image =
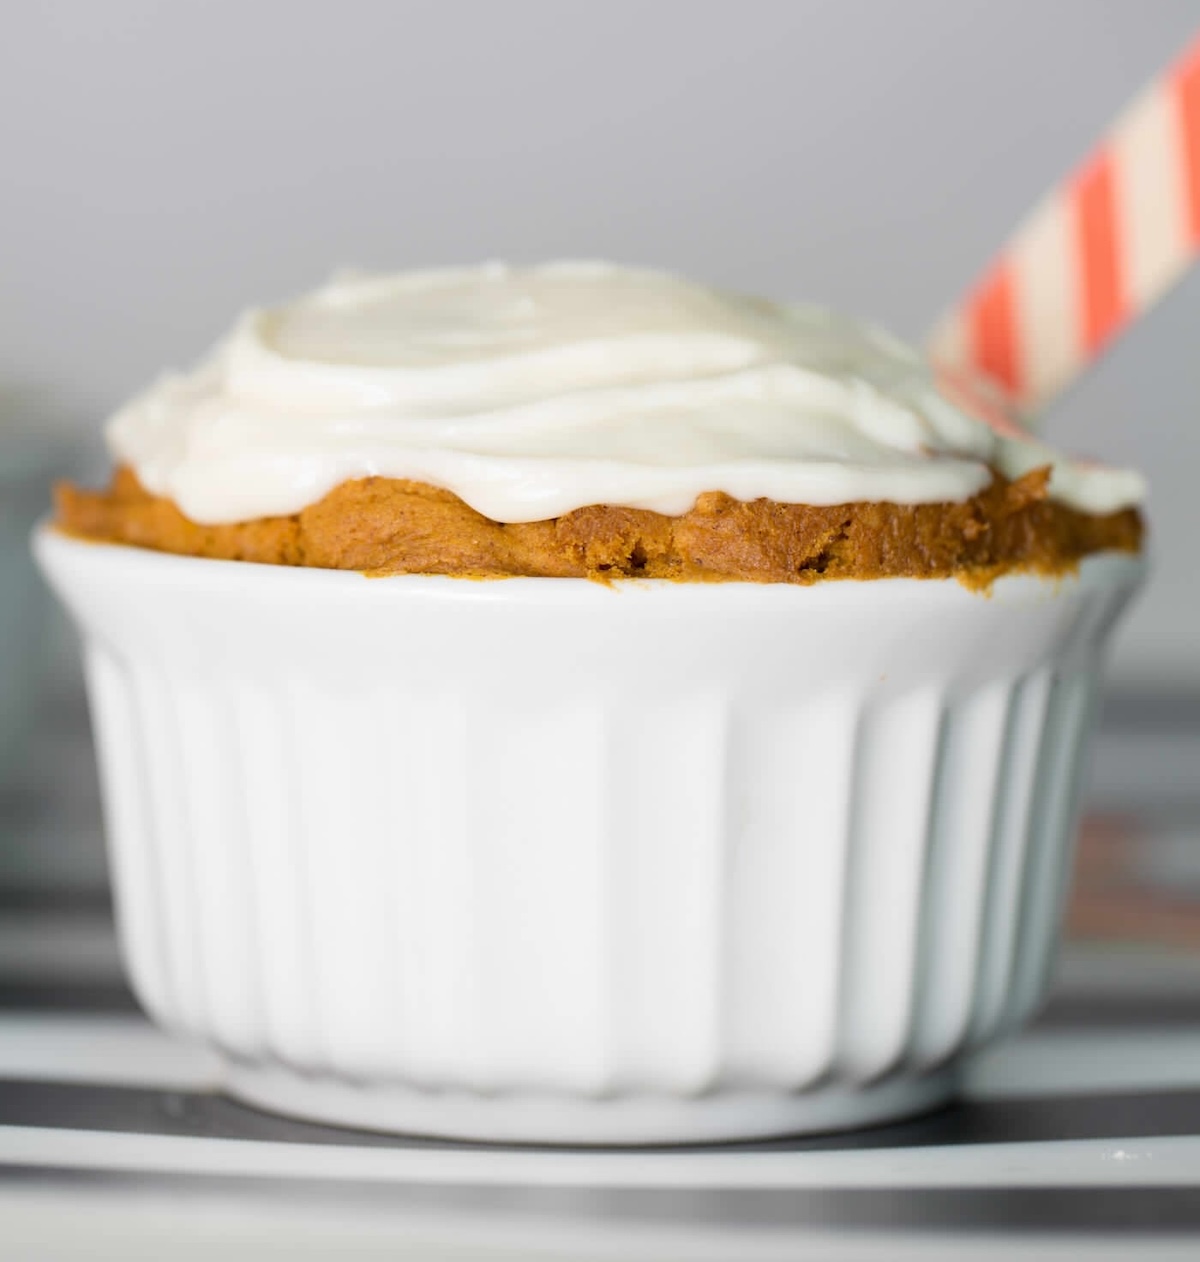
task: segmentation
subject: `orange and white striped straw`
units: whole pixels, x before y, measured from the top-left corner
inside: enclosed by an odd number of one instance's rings
[[[961,302],[942,318],[928,342],[932,362],[961,377],[982,376],[1002,389],[1023,418],[1033,418],[1078,377],[1125,327],[1147,310],[1179,279],[1200,251],[1200,40],[1198,36],[1185,53],[1131,103],[1111,130],[1079,168],[1039,204]]]

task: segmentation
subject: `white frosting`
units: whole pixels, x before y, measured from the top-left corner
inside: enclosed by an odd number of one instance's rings
[[[922,357],[886,334],[815,309],[796,309],[711,290],[661,273],[590,263],[562,263],[531,268],[501,266],[342,278],[287,306],[248,312],[206,362],[190,374],[166,376],[115,416],[107,430],[114,458],[132,466],[149,491],[173,498],[194,521],[216,524],[300,511],[345,480],[375,475],[424,481],[448,489],[489,518],[510,523],[548,518],[588,504],[615,504],[680,515],[705,491],[820,505],[867,500],[912,503],[963,500],[989,483],[989,464],[1011,474],[1051,463],[1053,496],[1087,511],[1110,512],[1141,500],[1144,483],[1134,472],[1074,464],[1031,438],[1007,436],[942,397]]]

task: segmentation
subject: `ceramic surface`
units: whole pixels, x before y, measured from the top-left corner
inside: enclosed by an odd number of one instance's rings
[[[1107,632],[1142,575],[1139,560],[1092,557],[1073,580],[1002,579],[987,597],[945,580],[812,585],[628,583],[609,588],[581,580],[392,578],[209,561],[78,542],[42,530],[37,553],[83,631],[124,949],[137,994],[157,1021],[222,1049],[233,1090],[290,1112],[363,1125],[485,1139],[621,1143],[743,1138],[880,1121],[944,1099],[964,1054],[1015,1028],[1040,1002],[1053,953],[1076,815],[1081,763]]]

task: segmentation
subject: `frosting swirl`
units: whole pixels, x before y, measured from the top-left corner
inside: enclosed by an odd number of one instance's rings
[[[820,505],[869,500],[911,503],[963,500],[989,483],[991,466],[1011,476],[1051,464],[1051,496],[1088,512],[1112,512],[1140,501],[1145,487],[1135,472],[1074,463],[1024,433],[994,427],[941,394],[923,357],[885,333],[814,308],[795,308],[713,290],[658,272],[593,263],[559,263],[522,269],[499,264],[381,276],[345,276],[286,306],[248,312],[202,365],[188,374],[165,376],[113,417],[107,433],[114,458],[133,467],[149,491],[172,498],[193,521],[216,524],[300,511],[346,480],[375,475],[424,481],[448,489],[484,515],[504,523],[545,519],[591,504],[614,504],[680,515],[705,491]]]

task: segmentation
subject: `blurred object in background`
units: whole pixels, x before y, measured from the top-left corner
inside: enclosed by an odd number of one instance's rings
[[[109,901],[98,788],[82,690],[78,647],[73,633],[36,572],[29,547],[34,524],[49,512],[52,482],[87,471],[78,449],[88,450],[38,394],[0,387],[0,1005],[34,1001],[45,987],[107,985],[117,976],[116,948]]]
[[[50,481],[64,470],[64,442],[36,426],[36,410],[21,397],[0,387],[0,620],[0,791],[11,788],[27,759],[30,736],[49,661],[47,630],[50,616],[48,596],[31,560],[29,534],[36,520],[48,510]]]
[[[1109,698],[1096,751],[1086,814],[1080,839],[1068,930],[1073,939],[1200,954],[1200,696],[1183,686],[1173,692],[1117,692]]]
[[[1200,952],[1200,826],[1188,828],[1133,816],[1095,814],[1084,820],[1077,865],[1075,891],[1068,924],[1068,932],[1077,940],[1135,944]]]

